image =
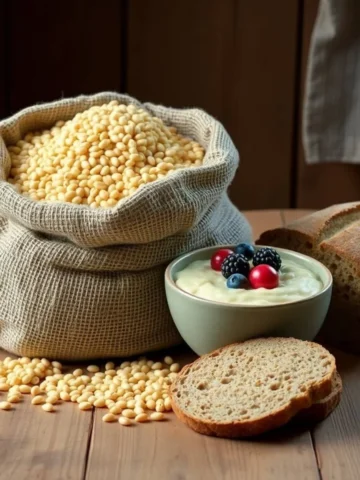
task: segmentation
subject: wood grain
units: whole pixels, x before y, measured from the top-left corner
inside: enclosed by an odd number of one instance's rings
[[[171,414],[168,421],[161,423],[154,422],[147,424],[122,427],[118,423],[106,424],[102,421],[103,411],[98,409],[95,413],[93,434],[90,448],[86,480],[112,480],[117,477],[126,480],[140,479],[145,480],[207,480],[211,479],[238,480],[239,476],[254,480],[285,480],[299,479],[318,480],[316,462],[309,432],[285,428],[253,440],[233,441],[202,436],[194,432],[181,423]],[[173,350],[171,356],[183,366],[197,357],[184,346]],[[153,359],[161,360],[165,352]]]
[[[122,428],[118,423],[104,424],[101,419],[101,413],[97,411],[95,421],[86,480],[112,480],[117,477],[126,480],[138,479],[145,480],[186,480],[207,480],[211,479],[236,480],[243,477],[252,480],[309,479],[318,479],[316,463],[309,433],[291,433],[282,431],[257,441],[233,441],[202,436],[194,432],[176,420],[174,416],[169,421],[162,423],[153,423]]]
[[[38,0],[34,2],[19,0],[10,0],[9,5],[9,21],[10,64],[6,66],[11,76],[11,89],[8,93],[12,113],[31,104],[87,93],[94,93],[104,90],[120,90],[121,62],[121,37],[120,0],[111,0],[91,3],[91,8],[86,0],[73,1],[69,0],[56,1]]]
[[[233,39],[230,62],[226,71],[228,80],[225,95],[227,107],[223,121],[240,152],[241,162],[237,176],[230,189],[231,198],[238,207],[243,209],[276,208],[285,208],[290,206],[291,171],[295,106],[295,86],[297,43],[298,2],[283,0],[272,2],[264,0],[253,2],[243,0],[234,2]]]
[[[241,164],[230,190],[231,197],[239,209],[288,207],[290,199],[290,175],[294,106],[295,66],[297,35],[297,2],[280,1],[270,2],[263,0],[256,2],[225,0],[220,4],[218,0],[184,0],[180,2],[132,0],[129,5],[128,92],[143,100],[147,100],[177,107],[197,106],[204,109],[224,123],[241,155]],[[268,176],[269,168],[282,173],[271,175],[271,183]]]
[[[56,413],[46,413],[38,406],[31,405],[29,395],[24,396],[24,402],[16,404],[14,409],[10,411],[0,411],[0,448],[1,478],[23,480],[27,479],[48,480],[83,480],[86,464],[86,456],[92,425],[92,412],[81,412],[74,404],[64,403],[56,407]],[[0,394],[0,401],[6,400],[6,394]],[[0,360],[8,354],[0,351]]]
[[[259,210],[259,211],[254,210],[252,211],[247,211],[243,212],[250,224],[252,228],[253,234],[253,241],[257,240],[262,233],[267,230],[280,227],[283,225],[283,220],[280,211],[274,210],[263,211]]]
[[[305,162],[302,141],[301,129],[299,129],[298,148],[298,157],[297,168],[298,172],[297,189],[297,201],[296,206],[299,208],[315,208],[320,209],[333,204],[351,201],[357,201],[359,198],[360,184],[360,165],[335,164],[307,165]],[[304,95],[305,77],[306,73],[311,34],[316,17],[318,6],[318,0],[306,0],[302,3],[304,8],[303,15],[304,20],[303,24],[302,69],[301,75],[302,79],[301,97],[303,102]],[[302,119],[301,116],[302,110],[300,109],[300,116],[299,121],[301,124]]]
[[[321,473],[324,480],[331,479],[352,480],[359,477],[360,463],[360,458],[359,454],[360,450],[360,413],[359,409],[360,399],[360,357],[343,353],[344,352],[334,351],[336,357],[338,369],[343,379],[343,392],[342,399],[339,406],[330,417],[315,428],[313,433],[314,443]]]
[[[225,100],[224,95],[228,87],[226,73],[229,57],[228,52],[231,47],[233,22],[233,2],[229,0],[222,1],[220,9],[218,0],[183,0],[179,2],[170,2],[166,0],[158,0],[154,3],[143,0],[132,0],[129,5],[128,50],[128,91],[142,101],[146,100],[176,107],[199,106],[220,119],[224,118]]]

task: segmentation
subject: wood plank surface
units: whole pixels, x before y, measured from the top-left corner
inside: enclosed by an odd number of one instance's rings
[[[222,1],[220,9],[218,0],[183,0],[179,2],[170,2],[166,0],[151,2],[144,0],[131,0],[129,5],[128,48],[128,92],[143,101],[149,101],[176,107],[188,107],[199,106],[218,118],[223,119],[226,99],[224,95],[228,87],[226,74],[233,35],[233,2],[229,0]]]
[[[197,434],[181,423],[171,414],[166,422],[144,424],[127,427],[122,427],[118,423],[106,424],[102,421],[103,411],[99,409],[95,411],[94,426],[89,455],[86,480],[112,480],[117,477],[126,480],[140,479],[145,480],[209,480],[215,479],[237,480],[241,477],[251,480],[295,480],[299,478],[310,480],[318,480],[318,472],[309,431],[298,431],[286,428],[263,436],[259,439],[238,441],[213,438]],[[178,349],[171,356],[182,365],[194,359],[194,355]]]
[[[281,432],[256,441],[240,441],[220,439],[203,436],[194,432],[176,420],[174,416],[168,422],[141,425],[125,428],[117,423],[106,425],[101,421],[101,412],[96,412],[94,428],[87,472],[87,480],[112,480],[117,477],[126,480],[138,479],[145,480],[207,480],[211,479],[236,480],[243,478],[254,480],[266,480],[318,479],[316,461],[313,451],[309,432],[298,433]]]
[[[56,407],[56,412],[46,413],[38,406],[31,405],[29,395],[24,395],[23,403],[15,404],[14,410],[8,411],[0,410],[0,461],[1,465],[0,478],[10,480],[83,480],[85,471],[87,454],[92,426],[92,412],[80,412],[76,406],[65,402]],[[7,395],[0,392],[0,401],[6,400]],[[8,355],[0,351],[0,360]]]
[[[13,113],[22,108],[36,103],[82,94],[114,89],[119,91],[121,72],[121,0],[109,0],[101,2],[91,2],[91,9],[87,0],[58,0],[51,2],[47,0],[39,0],[32,2],[21,0],[9,0],[8,30],[10,34],[9,43],[10,64],[6,66],[11,77],[11,89],[8,93],[11,111]]]
[[[319,165],[306,165],[303,150],[301,127],[298,140],[297,185],[297,201],[296,206],[299,208],[313,208],[320,209],[333,204],[359,200],[360,184],[360,165],[354,165],[327,163]],[[302,77],[301,97],[303,102],[304,94],[305,80],[310,42],[311,35],[316,17],[319,0],[304,0],[303,5],[303,36],[301,77]],[[298,111],[300,116],[299,121],[301,123],[302,108]]]
[[[226,110],[223,121],[240,153],[241,161],[237,176],[230,189],[231,198],[240,209],[286,208],[290,206],[291,172],[295,110],[295,102],[297,42],[298,1],[279,0],[275,2],[264,0],[254,2],[243,0],[234,2],[233,27],[233,42],[231,50],[231,57],[227,70],[227,84],[225,92]]]
[[[343,379],[343,395],[339,406],[331,416],[325,421],[319,424],[313,431],[314,445],[316,450],[320,471],[324,480],[332,479],[337,480],[354,480],[359,478],[360,464],[360,412],[359,408],[360,402],[360,357],[343,353],[345,352],[333,351],[336,357],[338,369]]]
[[[308,215],[313,212],[313,210],[307,209],[302,210],[300,209],[288,209],[286,210],[282,210],[281,214],[283,219],[284,225],[286,225],[307,215]]]
[[[180,2],[132,0],[129,4],[128,91],[140,99],[177,107],[196,106],[204,109],[224,123],[240,152],[241,164],[230,190],[231,198],[239,208],[277,208],[289,206],[290,198],[290,173],[292,153],[295,94],[295,68],[296,62],[298,1],[290,2],[283,0],[272,2],[261,0],[256,2],[225,0],[184,0]]]

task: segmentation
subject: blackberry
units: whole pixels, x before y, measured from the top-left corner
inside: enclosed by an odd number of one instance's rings
[[[274,249],[266,247],[259,249],[255,254],[253,258],[253,263],[254,267],[260,265],[260,264],[264,264],[272,266],[276,271],[279,271],[281,266],[281,259],[278,253]]]
[[[222,264],[221,270],[222,274],[225,278],[229,278],[233,274],[238,273],[243,275],[246,277],[248,276],[250,268],[249,262],[247,260],[243,255],[234,253],[226,257]]]

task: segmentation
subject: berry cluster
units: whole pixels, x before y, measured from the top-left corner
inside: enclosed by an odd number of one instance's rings
[[[279,277],[278,272],[281,266],[281,259],[278,253],[274,249],[266,247],[261,248],[256,251],[252,245],[243,243],[236,246],[234,250],[230,249],[221,249],[215,252],[211,259],[211,268],[220,272],[227,280],[227,287],[236,289],[240,288],[245,289],[250,287],[255,288],[264,288],[269,289],[276,288],[279,284]],[[252,260],[253,267],[249,266]]]

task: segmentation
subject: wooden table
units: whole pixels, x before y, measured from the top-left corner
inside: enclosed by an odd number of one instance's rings
[[[305,480],[354,480],[360,477],[360,358],[336,351],[338,366],[344,382],[344,390],[340,406],[327,420],[310,430],[302,428],[286,427],[257,439],[236,441],[206,437],[195,433],[180,423],[172,414],[168,422],[152,423],[126,428],[117,424],[104,424],[101,419],[104,411],[82,412],[72,404],[63,403],[56,413],[49,414],[30,404],[29,397],[10,412],[0,411],[0,480],[169,480],[289,480],[294,479]],[[247,213],[256,237],[265,229],[278,226],[304,214],[304,211],[260,211]],[[172,356],[184,363],[195,357],[182,349],[172,351]],[[2,351],[0,359],[6,355]]]

